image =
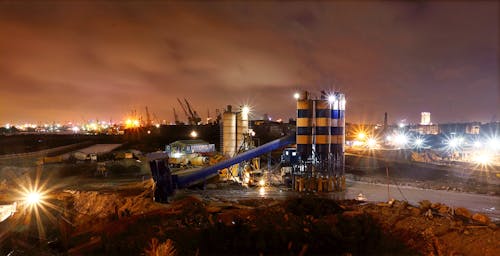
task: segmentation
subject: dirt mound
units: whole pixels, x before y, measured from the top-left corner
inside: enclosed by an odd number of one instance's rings
[[[98,223],[104,220],[111,220],[146,213],[164,207],[163,205],[154,203],[149,192],[134,196],[126,195],[118,193],[91,191],[70,191],[66,190],[66,201],[71,203],[69,212],[72,216],[72,224],[78,227],[87,224]]]
[[[371,216],[381,225],[384,231],[401,238],[407,246],[416,250],[425,255],[500,255],[500,231],[495,223],[491,223],[488,217],[477,213],[473,215],[465,208],[452,208],[440,203],[432,203],[425,200],[419,203],[419,207],[412,206],[403,201],[391,201],[387,203],[369,204],[358,207],[358,210]]]
[[[148,243],[154,238],[160,241],[172,240],[179,255],[195,255],[198,251],[201,255],[212,254],[264,254],[303,253],[337,255],[348,253],[359,254],[388,253],[404,255],[416,254],[395,238],[384,235],[380,227],[370,215],[362,213],[354,215],[346,214],[350,209],[333,200],[313,198],[299,198],[286,201],[266,200],[267,206],[252,200],[243,200],[239,202],[207,202],[195,197],[187,197],[174,202],[166,208],[139,215],[128,217],[105,224],[101,229],[89,232],[86,237],[98,237],[103,241],[107,241],[104,247],[92,247],[90,251],[84,251],[82,246],[75,245],[73,253],[95,253],[118,254],[128,251],[138,254],[148,248]],[[314,205],[318,201],[318,207],[306,210]],[[345,205],[353,205],[351,201]]]
[[[317,217],[332,214],[342,213],[346,207],[343,207],[336,202],[328,199],[323,198],[309,197],[304,198],[296,198],[290,199],[285,202],[285,209],[289,212],[294,214],[298,216],[302,216],[311,215]]]
[[[70,226],[64,221],[59,221],[59,233],[48,234],[57,246],[50,248],[45,244],[31,250],[54,254],[87,255],[136,255],[164,250],[182,255],[259,255],[431,255],[500,255],[500,229],[486,216],[471,212],[463,208],[453,208],[443,204],[423,201],[416,207],[402,201],[391,201],[384,203],[363,203],[353,200],[338,201],[310,196],[304,196],[285,200],[265,199],[248,199],[237,201],[229,201],[203,196],[179,195],[168,205],[153,203],[150,184],[141,183],[125,187],[117,187],[116,191],[64,191],[57,195],[59,202],[64,202],[64,217],[70,220]],[[18,245],[24,235],[19,230],[16,241],[7,243],[26,251],[27,245]]]

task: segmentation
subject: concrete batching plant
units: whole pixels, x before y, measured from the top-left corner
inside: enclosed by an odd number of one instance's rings
[[[294,187],[298,190],[336,191],[343,190],[345,186],[344,167],[345,119],[345,108],[346,102],[344,94],[336,92],[332,93],[328,93],[322,92],[318,99],[312,99],[307,91],[295,94],[297,101],[297,118],[296,137],[297,149],[296,147],[297,160],[292,166],[292,174]]]

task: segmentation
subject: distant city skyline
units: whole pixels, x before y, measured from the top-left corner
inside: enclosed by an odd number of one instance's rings
[[[390,124],[405,119],[410,123],[420,123],[421,112],[430,112],[432,123],[479,121],[487,122],[500,120],[499,41],[500,5],[497,1],[381,2],[354,1],[284,2],[210,2],[166,3],[158,1],[67,1],[0,1],[0,124],[32,122],[99,120],[123,121],[132,110],[143,113],[146,106],[158,119],[173,122],[173,107],[181,118],[186,119],[176,99],[188,99],[204,120],[208,110],[214,118],[216,109],[223,110],[229,103],[233,108],[246,104],[252,106],[255,118],[267,113],[275,119],[281,118],[285,121],[296,116],[293,92],[305,89],[316,95],[321,90],[341,90],[347,97],[347,122],[383,123],[384,112],[388,112]]]

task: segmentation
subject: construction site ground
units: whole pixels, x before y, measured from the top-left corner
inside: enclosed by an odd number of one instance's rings
[[[0,253],[14,255],[205,255],[500,255],[500,234],[496,212],[479,211],[486,214],[475,214],[479,208],[494,208],[500,204],[497,196],[470,194],[448,191],[438,191],[451,194],[432,196],[436,191],[392,186],[389,190],[391,197],[398,198],[398,194],[405,194],[409,202],[398,200],[387,202],[387,187],[382,184],[377,185],[349,180],[347,192],[338,193],[299,193],[277,186],[244,188],[238,184],[226,182],[207,185],[204,189],[179,190],[170,200],[170,204],[159,204],[152,201],[152,183],[150,179],[135,175],[103,178],[74,177],[50,180],[46,187],[57,187],[46,200],[56,207],[46,207],[46,211],[40,211],[39,226],[35,217],[27,218],[29,211],[20,211],[5,222],[0,223]],[[465,205],[443,203],[448,199],[453,201],[453,196],[472,203],[483,202],[484,206],[478,208]],[[362,192],[370,202],[351,200]],[[415,193],[427,199],[422,201],[414,197]],[[4,189],[2,199],[8,198]]]
[[[394,185],[416,187],[424,189],[441,190],[496,195],[500,195],[500,166],[483,166],[476,168],[468,168],[468,166],[438,166],[433,164],[419,163],[414,162],[376,159],[369,156],[348,156],[346,159],[347,173],[353,180],[377,184],[385,184],[389,183]]]
[[[333,193],[295,192],[279,185],[247,188],[235,183],[227,182],[209,183],[202,187],[177,191],[168,204],[157,204],[152,199],[152,183],[146,163],[130,159],[110,162],[108,176],[96,175],[97,164],[88,162],[36,165],[34,160],[19,163],[12,160],[2,162],[0,166],[0,203],[11,203],[19,198],[15,191],[26,176],[35,181],[37,169],[41,175],[39,184],[45,184],[48,191],[44,210],[38,209],[39,217],[22,207],[10,218],[0,224],[0,254],[22,255],[175,255],[168,252],[176,251],[176,255],[436,255],[500,255],[500,232],[498,228],[500,217],[500,188],[493,177],[461,170],[435,170],[389,164],[388,177],[385,168],[349,169],[347,176],[347,191]],[[360,193],[368,202],[356,201]],[[280,177],[269,175],[275,182]]]

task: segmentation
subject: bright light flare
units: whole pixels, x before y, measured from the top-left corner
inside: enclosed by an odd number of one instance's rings
[[[473,147],[476,148],[480,148],[484,145],[479,141],[476,141],[473,143]]]
[[[37,188],[33,187],[31,188],[23,188],[23,189],[20,193],[21,204],[24,205],[25,210],[34,211],[32,210],[37,210],[38,207],[41,207],[47,203],[46,201],[47,197],[47,191],[45,191],[41,188]]]
[[[462,144],[464,140],[462,137],[456,137],[448,140],[447,143],[448,148],[453,149],[453,150],[459,148]]]
[[[262,180],[259,180],[259,186],[263,187],[264,186],[266,185],[266,181],[264,179],[260,179]]]
[[[423,140],[419,138],[418,137],[415,141],[415,145],[417,146],[421,146],[423,144]]]
[[[419,149],[417,148],[421,148],[424,147],[425,141],[423,138],[419,137],[415,138],[415,139],[413,143],[413,147]]]
[[[196,138],[198,135],[198,133],[197,132],[193,130],[194,131],[191,131],[190,135],[192,138]]]
[[[357,147],[359,147],[363,145],[363,142],[356,140],[354,140],[352,146]]]
[[[12,190],[14,195],[13,199],[17,202],[19,209],[16,214],[20,216],[19,220],[26,225],[31,226],[31,222],[35,224],[38,231],[38,234],[41,239],[45,239],[45,227],[51,224],[57,223],[57,219],[54,214],[60,213],[64,210],[60,206],[53,204],[50,194],[57,188],[52,186],[50,188],[47,183],[50,179],[50,174],[42,183],[41,176],[41,169],[37,169],[35,175],[11,176],[16,185]]]
[[[125,121],[125,127],[128,128],[136,128],[140,126],[140,121],[136,119],[130,119],[130,118]]]
[[[477,164],[484,165],[482,166],[488,165],[492,163],[493,158],[491,154],[485,152],[481,152],[474,156],[472,160]]]
[[[294,98],[294,99],[298,100],[300,97],[300,93],[296,92],[296,94],[295,92],[293,96]]]
[[[41,201],[42,200],[42,196],[39,192],[35,191],[33,191],[26,194],[25,198],[25,202],[30,205],[38,205]]]
[[[357,135],[357,138],[361,140],[365,139],[367,135],[365,135],[367,134],[363,132],[359,132]]]
[[[489,148],[492,150],[500,150],[500,139],[496,138],[493,138],[489,139],[487,143]]]
[[[336,99],[335,95],[329,95],[328,97],[328,101],[331,105],[332,104],[335,102],[336,102],[337,97]]]
[[[259,190],[259,196],[266,196],[267,194],[266,187],[260,187]]]
[[[394,141],[395,145],[400,146],[398,147],[402,147],[405,146],[408,142],[408,136],[407,136],[404,134],[399,134],[394,137]]]
[[[378,141],[374,138],[368,138],[366,142],[367,147],[371,149],[373,149],[377,147],[378,143]]]
[[[241,110],[242,111],[242,115],[246,117],[248,116],[251,110],[249,106],[248,105],[244,105]]]

